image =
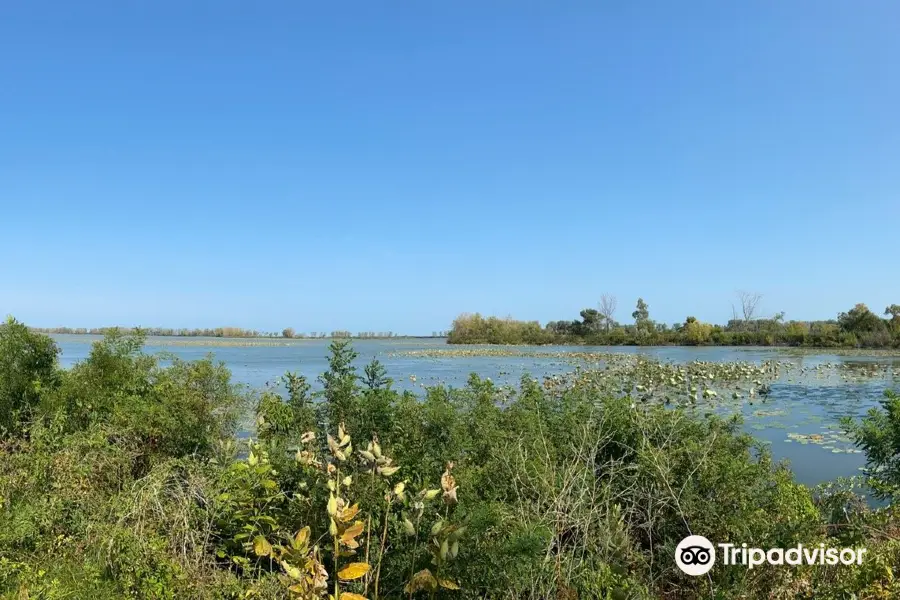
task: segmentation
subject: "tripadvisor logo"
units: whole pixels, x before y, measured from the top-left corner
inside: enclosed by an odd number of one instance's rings
[[[786,549],[776,548],[765,550],[758,548],[749,548],[746,543],[739,545],[728,543],[720,543],[716,545],[721,553],[722,564],[732,566],[740,565],[750,569],[764,564],[777,565],[835,565],[839,563],[845,565],[860,565],[867,548],[826,548],[824,544],[809,547],[799,543],[796,547]],[[716,561],[716,551],[714,545],[704,536],[692,535],[683,539],[675,549],[675,563],[687,575],[698,576],[708,573]]]
[[[697,576],[705,574],[711,569],[715,562],[715,550],[712,543],[705,537],[697,535],[692,535],[683,539],[676,548],[675,557],[676,563],[679,568],[688,575]]]

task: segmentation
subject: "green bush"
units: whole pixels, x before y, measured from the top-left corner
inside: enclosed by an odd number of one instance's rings
[[[0,439],[21,432],[23,426],[32,417],[33,411],[43,392],[55,386],[58,372],[57,367],[58,347],[48,336],[30,332],[27,327],[10,317],[5,323],[0,324]]]
[[[891,390],[887,390],[879,407],[870,409],[865,417],[860,422],[846,417],[842,422],[844,427],[866,454],[868,466],[868,479],[875,494],[882,499],[900,499],[900,395]]]

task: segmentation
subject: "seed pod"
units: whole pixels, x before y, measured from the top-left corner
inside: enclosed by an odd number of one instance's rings
[[[431,535],[434,536],[438,535],[442,529],[444,524],[442,520],[438,520],[438,521],[434,523],[431,529]]]
[[[337,499],[333,493],[329,495],[329,499],[327,505],[327,511],[330,516],[334,516],[337,511]],[[333,482],[328,482],[331,483]]]
[[[459,542],[457,541],[453,541],[452,545],[450,547],[450,556],[455,559],[457,555],[459,550]]]
[[[342,485],[346,486],[350,486],[352,483],[352,476],[348,476],[343,479],[342,484]]]
[[[456,541],[460,539],[465,532],[467,528],[466,526],[462,526],[453,531],[449,536],[450,541]]]
[[[412,522],[407,518],[405,516],[402,522],[404,529],[405,533],[409,535],[415,535],[415,528]]]

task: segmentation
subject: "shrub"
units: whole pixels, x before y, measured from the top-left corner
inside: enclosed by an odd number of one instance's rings
[[[27,327],[10,317],[0,327],[0,438],[20,433],[25,423],[31,419],[35,407],[44,391],[51,389],[56,385],[58,348],[54,342],[47,336],[30,332]]]

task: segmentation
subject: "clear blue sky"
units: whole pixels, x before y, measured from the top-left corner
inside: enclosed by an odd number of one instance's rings
[[[897,235],[900,212],[900,8],[895,1],[639,2],[325,2],[14,0],[0,3],[0,203],[2,210],[0,309],[34,325],[238,326],[271,330],[388,330],[417,334],[445,328],[463,310],[541,320],[572,318],[606,291],[619,296],[618,319],[628,322],[637,296],[646,298],[652,318],[671,323],[691,314],[708,321],[726,321],[737,288],[762,292],[764,312],[786,311],[787,318],[828,318],[860,301],[878,312],[900,299]]]

